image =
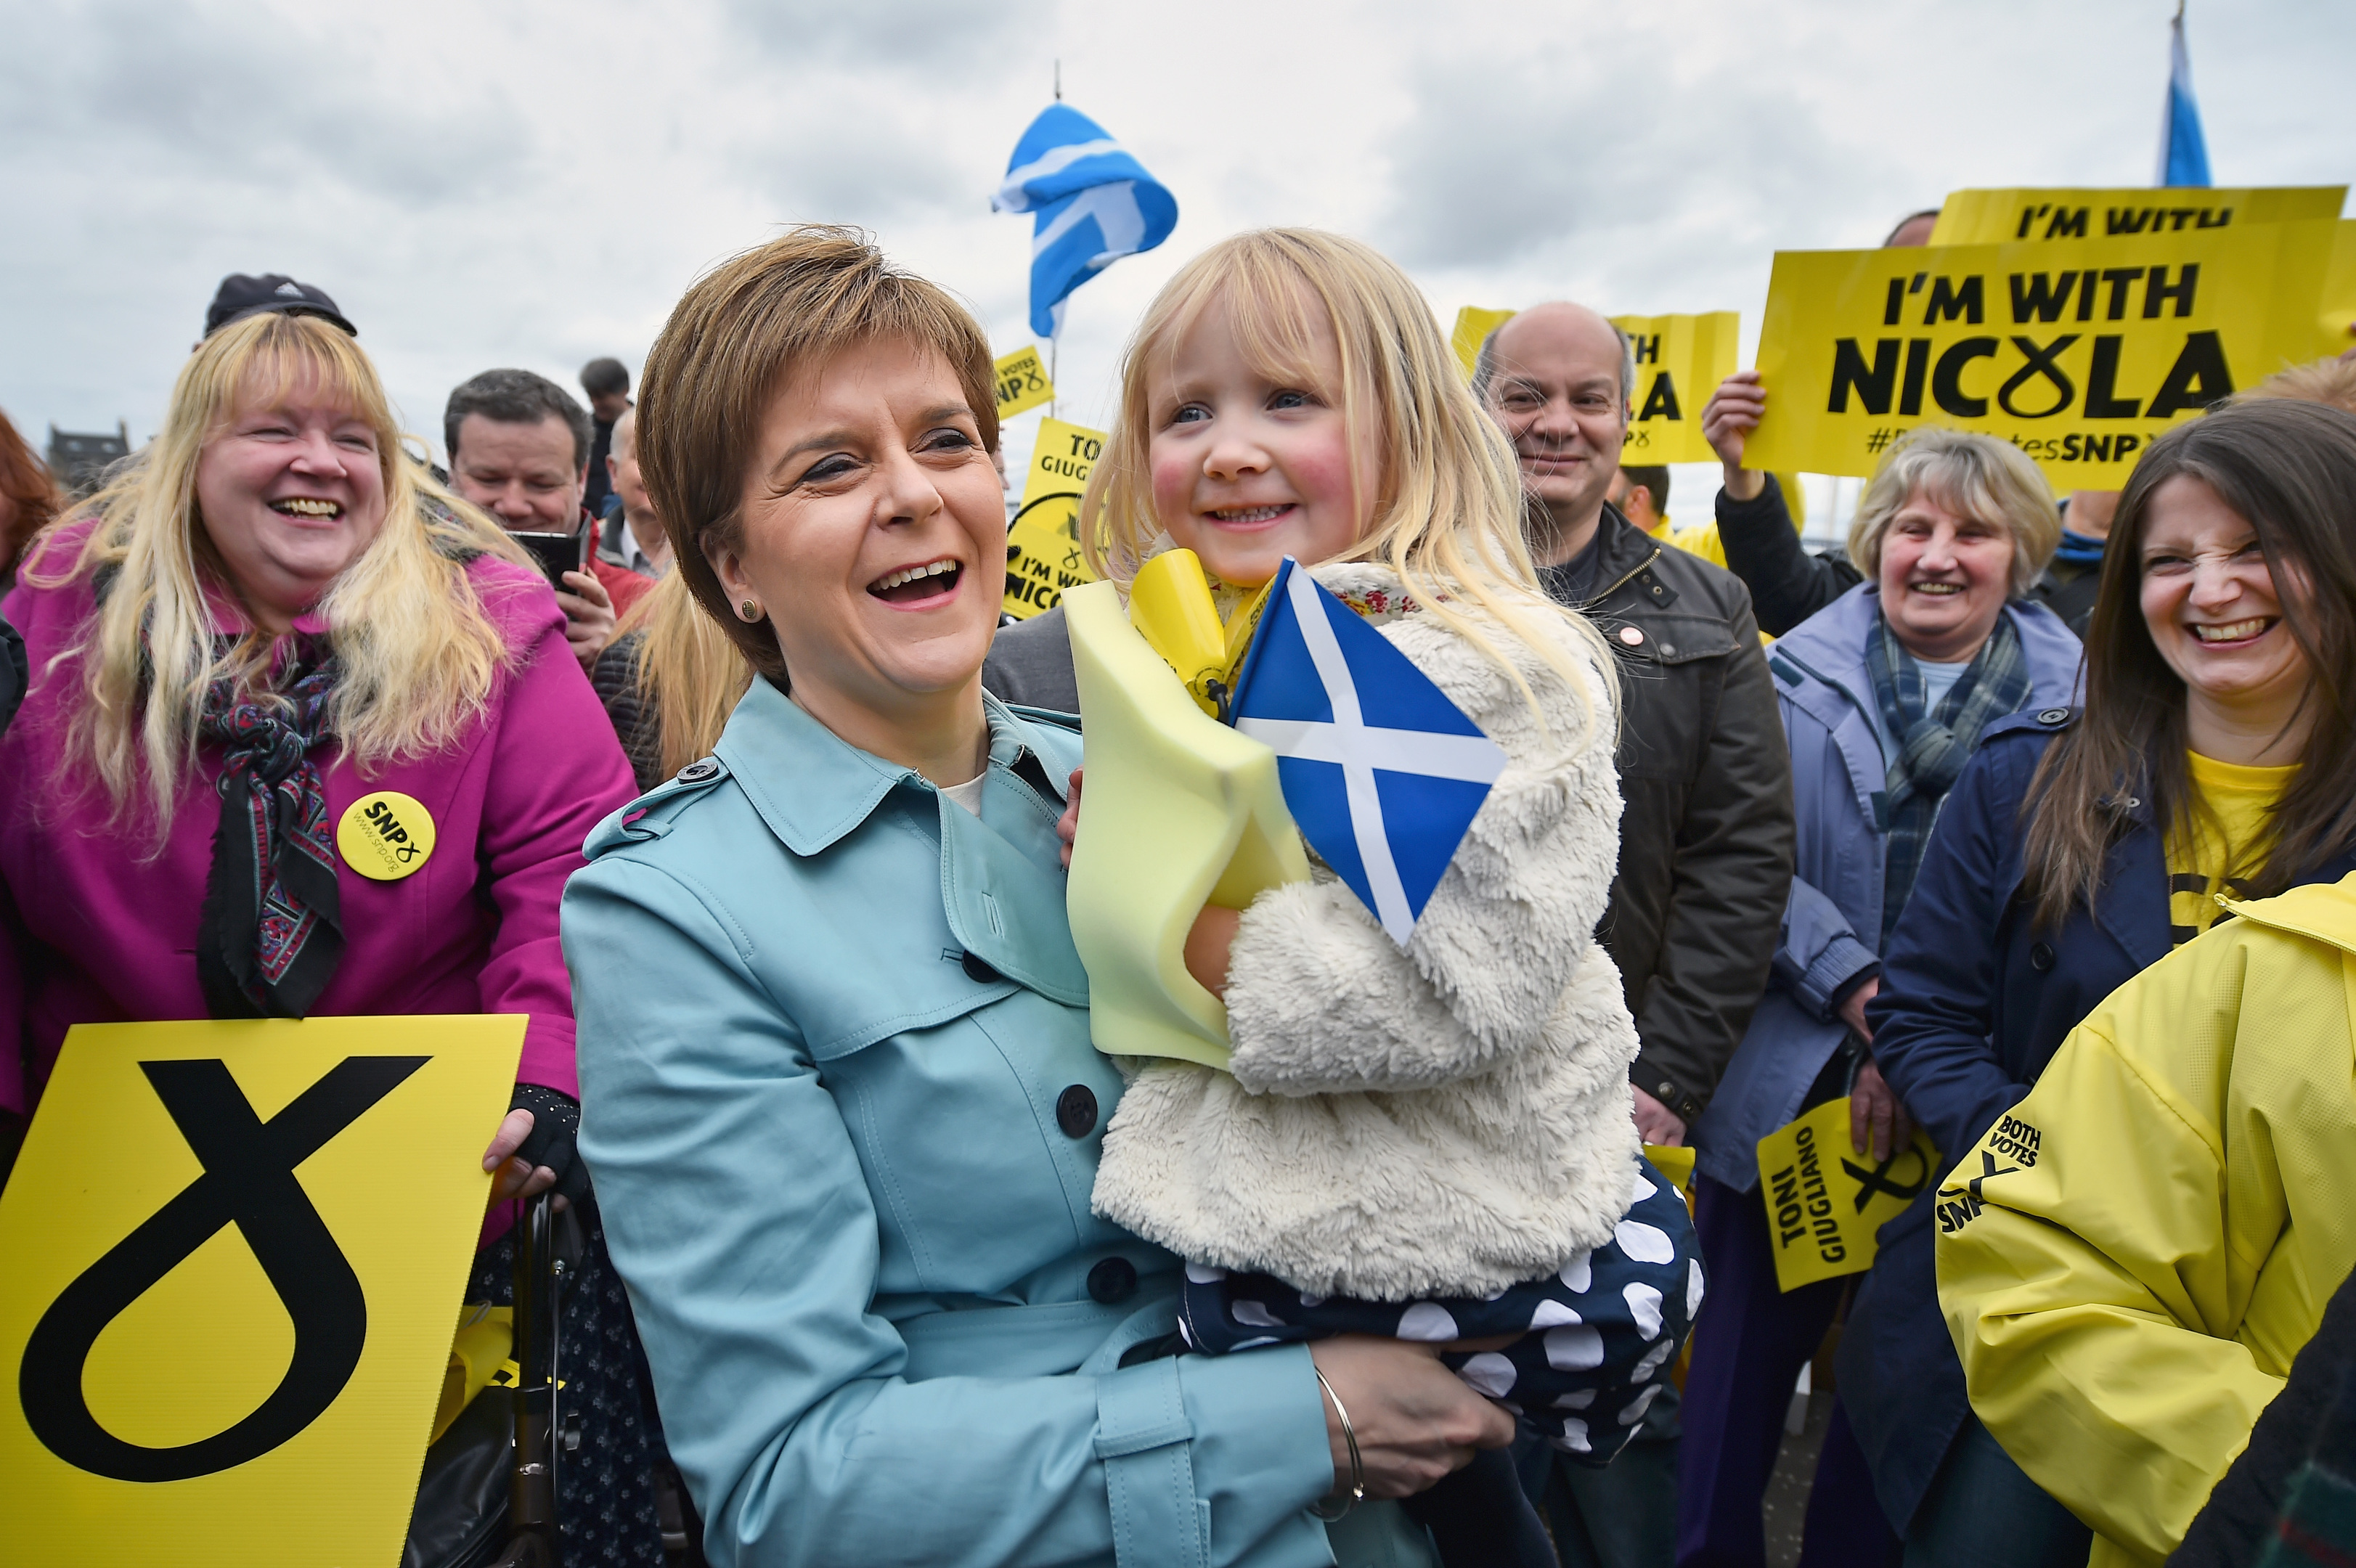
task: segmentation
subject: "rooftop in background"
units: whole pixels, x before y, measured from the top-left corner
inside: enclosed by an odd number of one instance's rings
[[[130,456],[126,422],[119,421],[116,433],[65,432],[51,424],[45,460],[59,485],[75,497],[86,496],[99,487],[109,466]]]

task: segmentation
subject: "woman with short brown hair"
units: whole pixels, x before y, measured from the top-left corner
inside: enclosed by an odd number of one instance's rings
[[[655,1374],[671,1450],[702,1511],[713,1559],[743,1564],[848,1563],[1282,1565],[1430,1558],[1393,1508],[1359,1509],[1330,1534],[1310,1509],[1329,1493],[1408,1496],[1509,1437],[1510,1421],[1419,1347],[1351,1337],[1236,1357],[1176,1356],[1180,1260],[1090,1211],[1102,1137],[1126,1084],[1088,1040],[1087,982],[1071,939],[1056,828],[1079,738],[1007,709],[980,683],[1003,589],[1005,530],[989,344],[957,304],[848,230],[808,229],[730,261],[689,290],[648,358],[641,388],[640,463],[686,581],[757,671],[713,752],[597,830],[565,898],[564,933],[581,1020],[584,1146]]]

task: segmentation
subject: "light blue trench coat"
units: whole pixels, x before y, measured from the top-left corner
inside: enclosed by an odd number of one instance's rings
[[[763,680],[733,714],[715,752],[599,827],[564,897],[563,938],[578,1016],[584,1153],[647,1349],[671,1449],[706,1522],[706,1550],[715,1565],[1119,1563],[1119,1568],[1325,1564],[1328,1533],[1305,1509],[1333,1479],[1321,1395],[1302,1347],[1212,1357],[1159,1355],[1174,1331],[1179,1260],[1089,1212],[1101,1138],[1123,1080],[1088,1041],[1086,977],[1071,943],[1054,827],[1079,738],[987,699],[991,756],[980,821],[906,770],[844,743]],[[1365,1508],[1332,1538],[1344,1564],[1426,1563],[1395,1508]]]

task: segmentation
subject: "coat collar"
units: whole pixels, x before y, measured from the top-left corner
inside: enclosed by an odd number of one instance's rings
[[[1866,664],[1866,643],[1879,613],[1878,587],[1862,582],[1772,645],[1767,656],[1786,699],[1826,729],[1847,763],[1861,810],[1874,817],[1873,795],[1883,788],[1888,763],[1864,704],[1875,701]],[[2077,703],[2083,650],[2077,639],[2051,612],[2027,601],[2015,601],[2003,610],[2020,636],[2032,683],[2027,707],[2031,709],[2072,707]]]
[[[1662,556],[1667,546],[1628,521],[1612,505],[1605,503],[1598,522],[1598,555],[1590,605],[1599,604],[1613,592]],[[1665,608],[1676,595],[1664,583],[1654,596],[1656,608]]]
[[[2304,936],[2340,948],[2344,952],[2356,955],[2356,872],[2334,881],[2310,883],[2269,899],[2248,901],[2226,900],[2226,908],[2254,923]],[[2345,866],[2351,858],[2342,856],[2339,862]]]
[[[836,735],[766,679],[755,679],[734,711],[714,751],[766,824],[794,853],[806,857],[819,854],[862,825],[894,788],[911,783],[930,793],[932,786],[914,771],[858,749]],[[1009,710],[995,696],[984,691],[984,707],[991,735],[990,758],[993,766],[1013,767],[1026,754],[1056,759],[1064,749],[1050,743],[1039,727]],[[1061,798],[1068,768],[1047,765],[1041,769],[1051,790]]]
[[[943,912],[964,954],[983,966],[976,976],[1013,981],[1067,1006],[1085,1006],[1088,981],[1072,942],[1066,909],[1063,874],[1053,856],[1052,806],[1033,798],[1043,782],[1051,799],[1060,800],[1070,768],[1079,761],[1076,736],[1059,741],[984,693],[991,740],[982,821],[944,796],[913,770],[885,761],[843,741],[766,679],[756,679],[732,715],[714,752],[766,826],[798,857],[818,856],[864,823],[895,791],[906,791],[938,824]]]

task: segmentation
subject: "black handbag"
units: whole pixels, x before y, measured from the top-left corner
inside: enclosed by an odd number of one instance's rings
[[[560,1568],[561,1546],[556,1508],[555,1376],[560,1275],[551,1194],[530,1200],[517,1228],[514,1266],[514,1361],[522,1372],[517,1387],[488,1386],[475,1397],[428,1451],[402,1557],[402,1568]]]

